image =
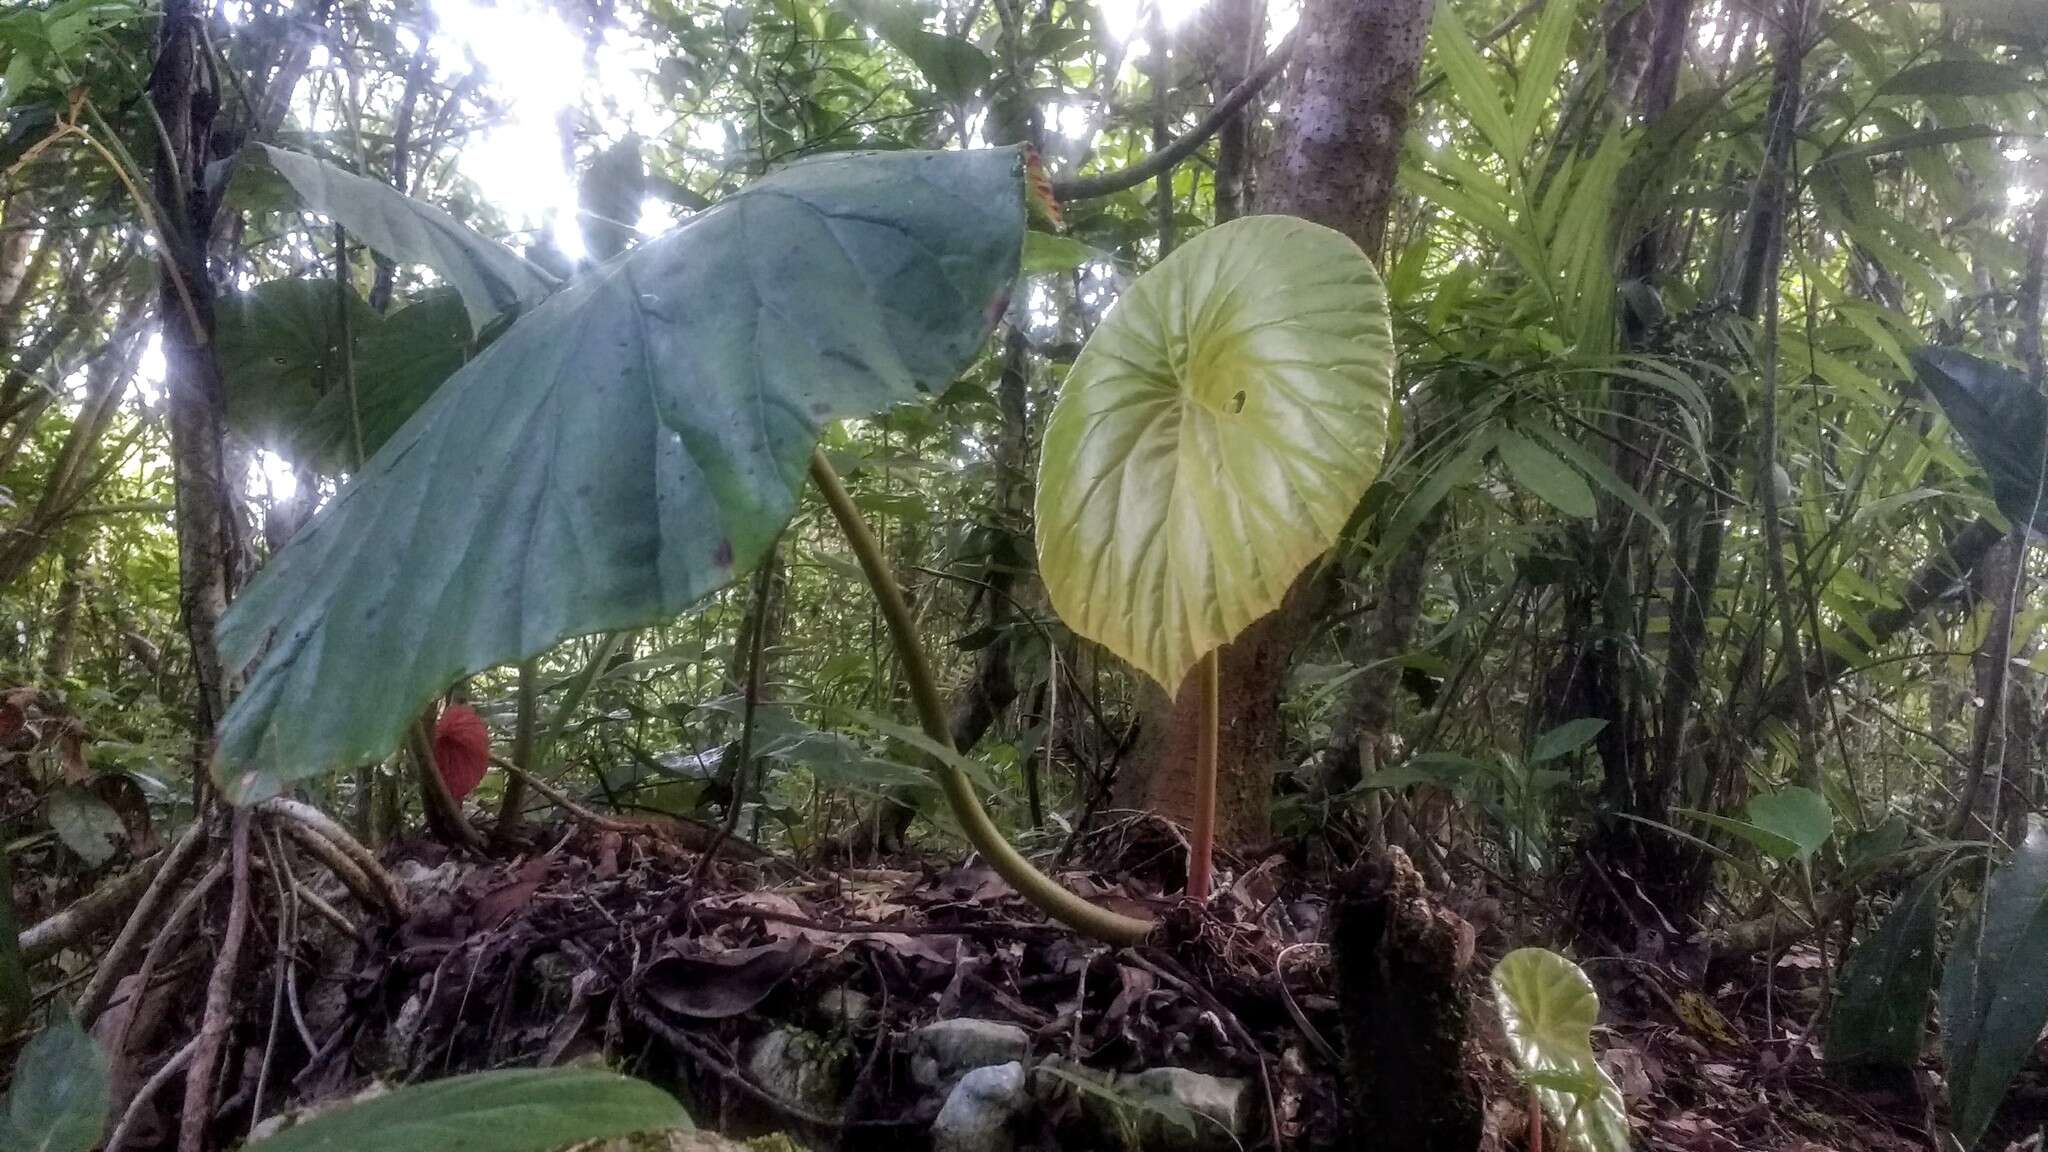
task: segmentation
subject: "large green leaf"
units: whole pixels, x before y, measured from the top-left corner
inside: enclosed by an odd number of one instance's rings
[[[1597,510],[1593,494],[1587,482],[1564,461],[1513,428],[1504,429],[1495,448],[1516,483],[1562,513],[1576,518],[1591,518]]]
[[[1527,761],[1531,765],[1545,763],[1575,751],[1589,743],[1607,727],[1608,720],[1595,718],[1579,718],[1567,722],[1538,735],[1533,742]]]
[[[1809,789],[1790,785],[1773,793],[1760,794],[1749,801],[1742,819],[1688,809],[1676,809],[1677,813],[1700,821],[1744,839],[1776,862],[1807,861],[1824,845],[1832,831],[1832,813],[1824,797]]]
[[[1599,1014],[1598,995],[1580,967],[1558,954],[1542,948],[1522,948],[1509,953],[1496,966],[1490,979],[1512,1057],[1543,1103],[1546,1116],[1557,1124],[1576,1147],[1592,1152],[1624,1152],[1629,1146],[1628,1122],[1622,1094],[1599,1064],[1589,1038]]]
[[[1948,347],[1926,347],[1910,354],[1917,378],[1936,400],[1987,474],[1996,504],[2013,524],[2048,532],[2048,495],[2043,492],[2043,455],[2048,443],[2048,400],[2018,371]]]
[[[379,316],[351,293],[348,297],[356,414],[351,413],[341,357],[342,335],[335,285],[327,280],[285,279],[261,283],[221,301],[216,337],[230,428],[253,442],[325,473],[336,474],[355,470],[355,419],[360,418],[364,452],[373,455],[465,360],[470,330],[460,298],[447,288],[430,292],[388,316]]]
[[[1744,809],[1750,824],[1791,845],[1790,857],[1808,861],[1827,841],[1832,833],[1833,815],[1826,798],[1813,790],[1796,786],[1787,786],[1776,791],[1753,796]]]
[[[1925,62],[1908,67],[1886,81],[1881,90],[1888,93],[1936,97],[1943,96],[1997,96],[2030,91],[2035,84],[2026,70],[2019,67],[1974,59],[1951,59]]]
[[[1065,621],[1173,690],[1197,660],[1279,605],[1293,579],[1335,540],[1380,466],[1391,400],[1394,357],[1385,293],[1370,261],[1344,235],[1288,217],[1249,217],[1214,228],[1178,249],[1129,288],[1078,358],[1046,430],[1037,500],[1039,562],[1054,606]]]
[[[334,219],[360,240],[396,261],[429,265],[461,294],[474,328],[479,332],[499,313],[536,306],[560,285],[554,277],[500,244],[475,232],[439,207],[405,195],[386,184],[354,174],[310,156],[262,144],[272,166],[291,184],[307,208]]]
[[[88,1152],[99,1143],[109,1108],[107,1060],[92,1039],[67,1015],[51,1023],[24,1048],[14,1071],[4,1114],[0,1116],[0,1147],[12,1152]]]
[[[908,58],[942,97],[955,103],[969,99],[989,80],[994,68],[988,55],[964,38],[945,35],[929,30],[917,9],[899,0],[845,0],[845,7],[874,30],[877,35]]]
[[[671,1096],[652,1085],[605,1070],[569,1067],[486,1072],[414,1085],[327,1111],[247,1147],[252,1152],[448,1152],[547,1152],[570,1144],[689,1126],[689,1117]]]
[[[262,659],[224,721],[216,772],[231,795],[246,802],[275,792],[286,782],[383,755],[432,696],[459,676],[521,659],[574,635],[644,626],[672,617],[758,562],[792,511],[810,452],[825,421],[873,413],[944,386],[971,360],[1001,309],[1017,270],[1024,228],[1020,153],[1013,150],[833,155],[790,167],[589,275],[524,317],[449,380],[251,584],[223,621],[222,648],[232,667]]]
[[[1946,869],[1935,869],[1923,876],[1893,906],[1874,935],[1855,948],[1845,965],[1840,994],[1830,1010],[1825,1049],[1827,1061],[1840,1064],[1869,1064],[1909,1069],[1920,1059],[1928,1001],[1935,975],[1937,934]]]
[[[2029,1058],[2048,1018],[2048,885],[2048,830],[2037,817],[2030,817],[2028,833],[2009,861],[1991,876],[1976,924],[1955,941],[1947,961],[1940,995],[1954,1133],[1965,1149],[1975,1145],[1987,1129],[2012,1077]]]

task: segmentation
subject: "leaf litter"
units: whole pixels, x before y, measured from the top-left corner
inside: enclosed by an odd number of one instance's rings
[[[1029,1034],[1031,1057],[1061,1078],[1175,1066],[1248,1081],[1255,1106],[1248,1147],[1343,1148],[1341,1028],[1322,882],[1284,854],[1240,863],[1204,914],[1171,899],[1177,878],[1136,823],[1098,828],[1089,845],[1108,859],[1061,871],[1061,880],[1092,898],[1165,911],[1155,942],[1124,950],[1089,941],[1045,920],[986,867],[893,866],[803,869],[781,858],[735,859],[691,882],[698,856],[664,837],[566,825],[506,860],[458,860],[428,841],[393,845],[386,864],[407,888],[412,912],[396,925],[363,916],[351,936],[322,916],[297,915],[271,945],[286,949],[291,1020],[274,1041],[272,1082],[288,1086],[268,1111],[313,1107],[375,1087],[493,1068],[604,1060],[673,1089],[701,1125],[742,1135],[788,1131],[812,1146],[889,1147],[928,1127],[943,1101],[912,1079],[910,1033],[938,1019],[969,1017],[1015,1025]],[[1665,1152],[1927,1149],[1938,1089],[1933,1058],[1896,1077],[1847,1078],[1824,1067],[1808,1027],[1822,994],[1822,967],[1804,961],[1709,967],[1689,943],[1583,959],[1602,996],[1595,1051],[1626,1100],[1635,1147]],[[1480,927],[1471,1063],[1489,1101],[1482,1149],[1522,1149],[1528,1115],[1480,978],[1519,936],[1487,876],[1470,875],[1450,903]],[[750,1069],[746,1054],[772,1031],[797,1027],[842,1061],[847,1082],[832,1111],[776,1095]],[[189,1030],[191,1005],[153,1003],[159,1021],[114,1058],[153,1069]],[[272,989],[252,980],[237,1006],[237,1033],[260,1054]],[[1997,1134],[2039,1128],[2045,1092],[2036,1081],[2018,1085]],[[1057,1147],[1089,1093],[1076,1089],[1065,1107],[1047,1112],[1041,1147]],[[309,872],[309,893],[341,907],[346,894]]]

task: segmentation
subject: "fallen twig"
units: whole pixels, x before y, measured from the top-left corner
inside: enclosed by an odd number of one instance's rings
[[[170,855],[169,851],[161,851],[142,861],[134,870],[101,886],[61,911],[23,930],[17,938],[23,962],[32,965],[79,941],[123,912],[145,892]]]
[[[702,849],[718,835],[718,826],[665,812],[652,818],[626,819],[603,815],[577,802],[552,785],[501,757],[492,756],[491,763],[567,813],[572,819],[597,831],[666,838],[686,849]],[[724,846],[749,860],[762,860],[773,855],[750,840],[734,835]]]
[[[1285,1008],[1297,1028],[1325,1062],[1332,1068],[1342,1068],[1342,1062],[1334,1049],[1313,1026],[1294,999],[1287,983],[1285,966],[1288,956],[1297,949],[1328,946],[1320,943],[1297,943],[1281,949],[1274,961],[1274,976]]]

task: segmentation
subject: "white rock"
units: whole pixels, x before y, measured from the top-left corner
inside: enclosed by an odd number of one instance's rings
[[[834,988],[825,992],[817,1001],[817,1009],[822,1018],[836,1031],[853,1031],[861,1027],[873,1014],[871,998],[865,994],[855,990],[843,988]]]
[[[948,1083],[966,1071],[1028,1059],[1031,1036],[1021,1027],[1000,1022],[968,1018],[935,1021],[916,1030],[910,1038],[912,1080],[923,1087],[935,1087]]]
[[[771,1094],[812,1112],[835,1115],[843,1104],[841,1073],[848,1054],[845,1048],[799,1028],[777,1028],[757,1041],[748,1055],[747,1071],[756,1083]]]
[[[1160,1067],[1117,1078],[1116,1090],[1137,1102],[1140,1145],[1148,1149],[1194,1149],[1219,1152],[1241,1146],[1249,1117],[1249,1083],[1243,1079],[1217,1077],[1178,1067]],[[1187,1130],[1191,1120],[1193,1132]]]
[[[1014,1062],[974,1069],[965,1073],[949,1094],[931,1129],[933,1152],[1013,1152],[1016,1143],[1010,1125],[1029,1108],[1031,1100],[1022,1063]]]

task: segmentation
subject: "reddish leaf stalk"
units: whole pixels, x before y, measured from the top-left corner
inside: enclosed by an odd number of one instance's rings
[[[1217,806],[1218,769],[1218,744],[1220,717],[1219,654],[1213,650],[1201,658],[1197,670],[1203,701],[1203,715],[1198,735],[1195,771],[1196,810],[1190,850],[1187,895],[1193,899],[1207,901],[1212,883],[1213,859]]]

